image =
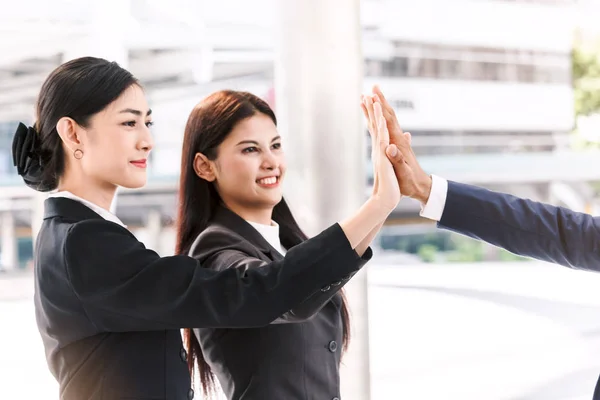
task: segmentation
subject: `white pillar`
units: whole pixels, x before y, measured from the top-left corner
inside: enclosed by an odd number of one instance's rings
[[[162,229],[162,225],[161,214],[159,210],[154,209],[150,209],[147,215],[146,226],[145,228],[147,241],[145,246],[155,251],[160,254],[159,244],[160,246],[160,240]]]
[[[197,44],[190,50],[192,54],[190,58],[192,75],[194,82],[202,84],[213,81],[215,59],[214,54],[214,44],[207,26],[207,19],[206,15],[210,13],[210,9],[212,6],[212,0],[195,0],[187,3],[187,9],[189,13],[189,26],[193,28],[193,33],[196,37]]]
[[[109,208],[109,210],[112,214],[116,215],[118,199],[119,188],[117,188],[116,192],[115,190],[115,195],[113,199]]]
[[[46,193],[39,192],[35,192],[32,198],[31,228],[33,245],[35,249],[35,242],[43,221],[44,207],[44,203],[47,197]]]
[[[3,211],[1,214],[1,222],[0,220],[1,228],[0,263],[0,268],[4,270],[15,270],[18,266],[18,251],[16,234],[14,216],[12,211]]]
[[[340,221],[359,208],[365,198],[366,174],[366,154],[363,117],[359,106],[362,89],[363,64],[359,7],[359,0],[310,0],[296,1],[280,0],[278,43],[275,69],[276,111],[288,161],[286,184],[286,196],[299,221],[309,234],[314,234],[336,221]],[[366,274],[361,272],[346,286],[352,317],[352,342],[342,368],[342,398],[346,400],[368,400],[370,396],[369,348]]]
[[[212,46],[209,42],[198,44],[198,47],[192,50],[191,65],[193,78],[196,83],[206,83],[211,82],[213,78],[214,58],[214,51]]]

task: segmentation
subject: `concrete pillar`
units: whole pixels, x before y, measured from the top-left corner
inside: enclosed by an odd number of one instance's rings
[[[14,270],[18,268],[18,251],[16,234],[14,216],[12,211],[3,211],[0,217],[1,233],[0,256],[0,268],[6,271]]]
[[[186,4],[188,12],[193,16],[190,25],[193,29],[197,42],[196,46],[190,50],[192,55],[190,58],[191,62],[192,79],[197,83],[201,84],[213,81],[214,57],[214,47],[207,26],[207,19],[206,15],[210,13],[210,9],[212,6],[212,0],[195,0]]]
[[[285,185],[286,197],[303,228],[312,235],[336,221],[340,221],[359,208],[365,199],[366,175],[366,154],[363,117],[359,104],[362,91],[363,64],[359,10],[359,0],[303,0],[303,1],[278,1],[279,10],[275,68],[275,100],[279,126],[288,160],[288,170]],[[346,287],[351,311],[353,334],[350,351],[344,359],[342,370],[342,398],[346,400],[368,400],[370,396],[370,384],[367,285],[365,272],[360,272]]]
[[[146,239],[145,243],[147,247],[160,253],[160,241],[162,229],[162,223],[161,214],[159,210],[154,209],[150,209],[147,215],[146,225],[145,230],[145,235]]]
[[[192,70],[193,80],[197,83],[206,83],[211,82],[213,78],[214,58],[214,52],[211,43],[201,43],[196,49],[192,50],[193,53],[191,58],[192,64]]]
[[[109,208],[109,210],[112,214],[116,215],[116,214],[118,199],[119,188],[116,189],[115,195],[112,202]]]
[[[31,228],[32,234],[33,245],[35,249],[35,244],[36,238],[39,232],[41,225],[43,221],[44,207],[44,203],[47,197],[46,193],[35,192],[32,198]]]

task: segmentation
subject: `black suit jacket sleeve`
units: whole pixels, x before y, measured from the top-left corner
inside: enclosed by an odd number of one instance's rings
[[[600,270],[600,219],[587,214],[575,212],[561,207],[557,207],[469,185],[449,181],[447,198],[443,214],[438,226],[496,245],[517,254],[570,267],[597,271]]]
[[[268,267],[270,264],[261,259],[247,254],[257,250],[249,248],[250,244],[229,232],[221,230],[204,231],[191,254],[204,265],[217,270],[225,270],[231,268],[246,271]],[[273,324],[294,323],[308,320],[320,311],[350,279],[351,274],[337,281],[332,282],[317,290],[305,300],[272,322]],[[371,257],[372,251],[369,247],[359,263],[362,267]],[[289,252],[284,259],[290,256]]]
[[[259,269],[235,268],[218,271],[203,267],[193,258],[185,256],[160,257],[153,251],[146,249],[129,231],[114,223],[102,220],[88,220],[71,225],[63,248],[70,284],[81,302],[89,318],[98,330],[115,332],[172,329],[187,327],[257,327],[266,325],[297,305],[323,286],[340,280],[358,271],[364,262],[351,247],[340,226],[335,224],[314,238],[292,249],[283,261],[271,263]]]

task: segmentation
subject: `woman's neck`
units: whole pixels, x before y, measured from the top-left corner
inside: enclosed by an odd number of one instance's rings
[[[272,225],[273,207],[268,207],[260,209],[250,209],[246,208],[233,204],[228,204],[224,202],[225,207],[232,211],[245,220],[255,223],[265,225]]]
[[[96,182],[86,181],[88,182],[80,182],[77,184],[70,184],[66,182],[59,184],[58,189],[60,191],[67,191],[104,209],[110,211],[116,192],[117,186],[110,184],[100,185]]]

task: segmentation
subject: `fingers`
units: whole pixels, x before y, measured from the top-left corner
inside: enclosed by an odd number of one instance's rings
[[[368,112],[364,103],[364,100],[361,100],[361,108],[367,122],[367,127],[369,134],[369,135],[372,139],[374,136],[374,135],[372,132],[372,124],[369,118]]]
[[[410,134],[411,133],[405,132],[401,135],[395,135],[394,140],[394,142],[399,148],[402,152],[406,153],[411,151],[411,140],[412,138]]]
[[[406,161],[403,154],[398,147],[394,144],[389,144],[386,149],[386,155],[388,159],[391,163],[393,167],[395,174],[398,179],[409,179],[408,177],[412,176],[411,171],[412,171],[410,165]]]
[[[389,104],[383,93],[378,85],[374,85],[372,91],[374,95],[378,97],[378,99],[382,104],[383,106],[387,107],[390,105]]]
[[[373,106],[373,111],[376,123],[376,127],[378,139],[381,145],[386,146],[390,143],[389,137],[389,133],[387,128],[387,124],[384,115],[383,117],[383,112],[381,104],[379,102],[375,102]]]
[[[378,135],[377,121],[374,115],[373,102],[371,96],[363,96],[363,104],[365,109],[367,113],[367,117],[369,121],[369,127],[370,133],[372,137],[377,137]]]
[[[404,163],[404,157],[395,144],[391,144],[386,147],[385,151],[387,156],[390,161],[394,164]]]
[[[365,96],[364,99],[364,103],[367,110],[369,120],[370,120],[373,125],[377,124],[376,123],[376,122],[373,111],[373,101],[371,97],[369,96]]]
[[[391,105],[387,100],[378,85],[373,86],[373,96],[376,100],[382,104],[383,112],[384,116],[386,119],[390,133],[392,142],[395,142],[398,136],[402,135],[402,129],[399,122],[394,109]]]
[[[374,97],[381,103],[383,107],[384,115],[388,118],[394,115],[395,115],[393,108],[389,103],[381,90],[378,85],[375,85],[372,90]]]
[[[408,161],[406,162],[412,162],[416,157],[414,152],[412,148],[412,137],[410,133],[408,132],[404,132],[402,136],[403,136],[403,140],[398,144],[401,150],[404,154]]]

